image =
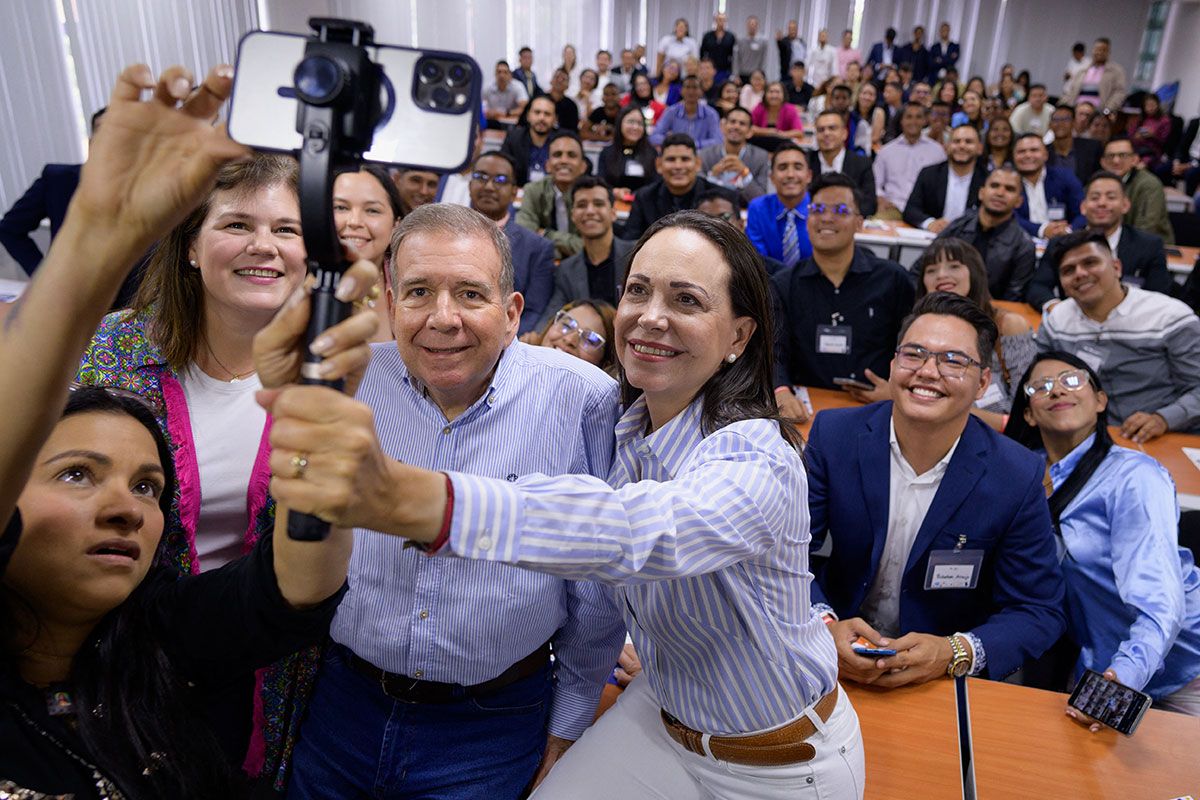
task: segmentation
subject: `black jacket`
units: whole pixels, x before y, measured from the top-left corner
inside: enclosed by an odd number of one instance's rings
[[[989,277],[989,289],[994,299],[1020,301],[1024,299],[1026,285],[1034,274],[1036,263],[1036,251],[1033,243],[1020,226],[1015,216],[993,230],[981,251]],[[982,239],[979,223],[979,211],[965,214],[949,224],[937,238],[956,237],[978,247],[977,239]]]
[[[512,159],[516,166],[515,180],[519,186],[524,186],[529,180],[529,154],[534,145],[528,128],[523,125],[516,125],[509,130],[500,148],[500,152],[506,154]]]
[[[630,212],[621,236],[627,239],[636,240],[657,220],[677,211],[695,209],[699,196],[709,190],[715,190],[724,194],[737,209],[739,201],[735,194],[699,176],[691,190],[684,195],[676,196],[671,194],[664,182],[660,179],[638,190],[635,194]]]
[[[876,212],[877,200],[876,188],[871,159],[846,149],[841,172],[855,182],[860,204],[860,212],[863,217],[870,217]],[[821,174],[820,152],[814,149],[808,153],[810,169],[814,179]]]
[[[1174,283],[1167,266],[1164,245],[1160,237],[1124,224],[1118,244],[1116,255],[1122,266],[1122,280],[1147,290],[1170,294]],[[1045,303],[1056,298],[1061,299],[1065,298],[1059,279],[1056,263],[1059,257],[1061,237],[1057,237],[1049,242],[1039,262],[1035,273],[1026,290],[1026,301],[1036,310],[1040,310]]]
[[[1076,136],[1073,140],[1073,151],[1075,159],[1074,173],[1084,187],[1092,175],[1101,168],[1099,163],[1103,146],[1099,141]],[[1066,162],[1058,156],[1052,144],[1048,149],[1049,153],[1048,167],[1063,167],[1067,166]]]
[[[903,220],[914,227],[920,227],[925,220],[931,218],[938,219],[943,216],[946,198],[948,177],[950,167],[948,160],[923,168],[918,175],[912,191],[903,211]],[[978,207],[978,192],[988,178],[984,159],[977,159],[968,190],[966,212]]]
[[[572,301],[586,299],[591,296],[586,251],[581,251],[561,261],[555,271],[553,292],[542,316],[537,325],[538,330],[542,329],[565,304]],[[616,296],[619,298],[625,270],[627,257],[634,247],[634,242],[614,236],[612,246],[612,253],[614,261],[614,272],[617,284]]]
[[[1189,151],[1195,139],[1200,128],[1200,118],[1195,118],[1189,122],[1180,140],[1174,155],[1174,159],[1182,163],[1188,163],[1191,159]]]

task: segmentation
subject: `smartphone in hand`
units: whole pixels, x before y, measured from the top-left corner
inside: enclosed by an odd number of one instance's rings
[[[1104,725],[1126,735],[1132,734],[1153,702],[1148,694],[1128,687],[1116,681],[1105,680],[1103,675],[1092,670],[1086,670],[1070,697],[1067,704]]]
[[[893,649],[882,647],[870,641],[864,637],[860,636],[851,646],[855,653],[862,656],[870,658],[896,656],[897,650]]]

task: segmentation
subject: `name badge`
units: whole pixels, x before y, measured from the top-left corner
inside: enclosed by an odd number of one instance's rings
[[[639,162],[631,159],[626,161],[625,166],[624,175],[632,177],[643,177],[645,174],[644,166]]]
[[[1006,401],[1003,389],[997,381],[993,380],[988,385],[982,397],[976,401],[975,405],[980,408],[985,408]]]
[[[533,183],[540,180],[546,176],[543,168],[531,166],[529,169],[529,183]]]
[[[975,589],[977,585],[985,554],[983,550],[936,550],[930,552],[924,589],[929,590],[962,589]]]
[[[835,354],[842,355],[849,354],[851,350],[852,332],[851,326],[839,325],[822,325],[817,327],[816,335],[817,341],[817,352],[823,354]]]
[[[1062,203],[1055,201],[1051,201],[1048,205],[1048,219],[1051,221],[1060,221],[1065,219],[1066,211],[1065,207]]]
[[[1106,352],[1104,347],[1099,343],[1082,343],[1079,347],[1075,354],[1083,361],[1094,371],[1099,373],[1106,357]]]

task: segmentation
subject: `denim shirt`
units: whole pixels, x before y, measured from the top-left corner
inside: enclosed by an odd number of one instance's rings
[[[1064,549],[1063,570],[1066,581],[1069,633],[1082,647],[1076,676],[1086,667],[1101,672],[1112,667],[1121,683],[1143,690],[1157,700],[1176,691],[1200,675],[1200,574],[1190,552],[1177,544],[1179,512],[1173,482],[1165,468],[1145,454],[1115,445],[1085,486],[1063,512],[1060,525]],[[1055,490],[1063,483],[1093,443],[1094,433],[1049,470]]]

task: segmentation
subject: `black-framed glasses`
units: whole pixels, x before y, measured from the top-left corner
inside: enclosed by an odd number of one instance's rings
[[[492,175],[479,171],[473,171],[470,177],[472,182],[476,182],[484,184],[491,183],[498,187],[502,187],[513,182],[513,179],[505,175]]]
[[[738,218],[738,213],[734,211],[728,211],[719,213],[709,214],[707,216],[720,219],[727,222],[732,223]]]
[[[1076,392],[1090,383],[1090,375],[1084,369],[1072,369],[1060,373],[1056,376],[1050,376],[1040,379],[1031,379],[1023,388],[1026,395],[1031,398],[1039,394],[1048,395],[1052,393],[1056,384],[1071,392]]]
[[[899,346],[895,351],[897,367],[909,371],[916,371],[922,368],[929,358],[934,357],[939,373],[946,378],[961,379],[972,366],[983,369],[985,365],[959,351],[931,351],[919,345],[908,344]]]
[[[98,390],[113,398],[132,401],[157,414],[157,409],[152,401],[145,396],[136,392],[113,386],[96,384],[85,384],[73,381],[68,385],[68,391],[72,393],[82,390]]]
[[[590,329],[581,327],[577,321],[567,312],[561,310],[555,313],[554,322],[565,336],[574,333],[578,335],[581,347],[588,350],[598,351],[604,348],[606,341],[604,336]]]
[[[821,215],[827,212],[839,217],[845,217],[850,216],[856,213],[854,209],[845,203],[841,203],[834,205],[828,205],[824,203],[811,203],[809,207],[810,213],[814,215]]]

